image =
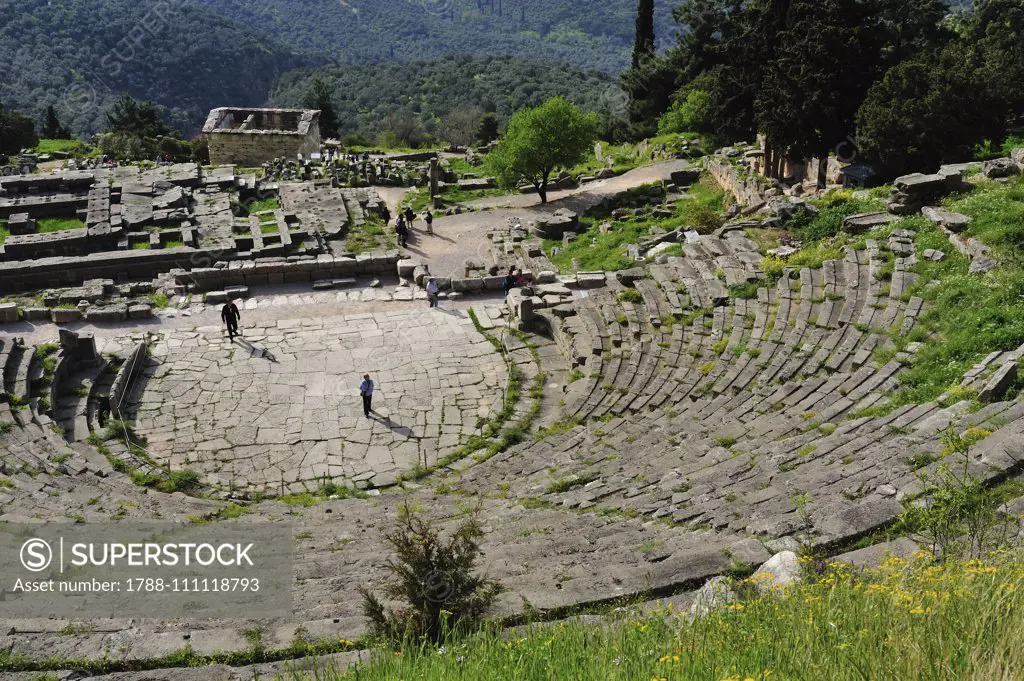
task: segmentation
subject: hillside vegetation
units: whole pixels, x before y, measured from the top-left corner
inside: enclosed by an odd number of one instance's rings
[[[61,122],[75,134],[94,133],[104,129],[106,112],[125,92],[140,100],[150,99],[165,107],[168,121],[184,133],[195,132],[212,107],[227,104],[249,106],[262,104],[273,80],[282,73],[308,63],[286,47],[208,9],[189,3],[148,0],[63,0],[59,3],[42,0],[27,0],[6,4],[0,15],[0,60],[5,75],[0,80],[0,100],[6,108],[23,112],[41,124],[47,106],[53,104]]]
[[[627,65],[634,35],[635,0],[554,0],[345,0],[199,0],[201,4],[294,47],[297,52],[322,60],[352,63],[391,61],[416,61],[454,54],[526,56],[617,73]],[[658,32],[667,46],[672,34],[671,11],[675,3],[664,2],[658,9]]]
[[[595,71],[586,72],[563,65],[515,57],[446,57],[436,61],[324,67],[285,74],[273,87],[268,101],[275,106],[301,106],[313,80],[318,78],[326,82],[332,91],[341,134],[357,133],[371,141],[389,125],[388,116],[398,110],[415,118],[428,134],[435,134],[443,117],[456,109],[470,107],[494,111],[502,121],[524,107],[537,106],[553,96],[562,95],[588,110],[625,114],[625,95],[611,76]]]
[[[489,2],[473,0],[401,0],[385,3],[362,0],[199,0],[192,2],[105,0],[29,0],[7,4],[0,16],[0,62],[5,68],[0,84],[0,100],[6,109],[22,112],[41,125],[47,105],[53,105],[61,123],[77,136],[102,131],[106,112],[123,93],[162,105],[168,122],[187,136],[196,132],[210,109],[220,105],[255,106],[264,104],[277,77],[294,69],[332,64],[372,64],[432,60],[451,55],[502,55],[546,62],[529,67],[517,61],[464,60],[468,66],[456,69],[446,60],[431,68],[410,64],[360,68],[338,67],[331,72],[354,96],[353,110],[361,119],[351,130],[368,130],[367,121],[381,117],[380,105],[388,96],[439,117],[450,107],[491,99],[506,113],[554,94],[579,95],[604,78],[564,68],[566,64],[587,72],[600,71],[612,78],[627,64],[633,34],[634,0],[591,3],[578,0],[495,0],[493,12]],[[294,75],[275,90],[274,101],[298,103],[294,93],[304,75]],[[671,35],[671,4],[659,8],[659,28],[667,43]],[[483,69],[493,70],[492,81],[452,80],[475,76]],[[437,77],[437,92],[429,92],[420,84]],[[427,98],[427,102],[409,102],[409,96]]]

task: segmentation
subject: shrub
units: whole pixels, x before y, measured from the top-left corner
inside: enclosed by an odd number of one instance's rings
[[[358,587],[363,599],[363,611],[373,635],[396,644],[411,640],[440,641],[455,631],[475,628],[504,588],[497,582],[472,573],[481,554],[479,542],[483,532],[474,514],[461,524],[447,541],[425,520],[414,513],[407,504],[400,509],[398,527],[384,537],[397,554],[397,560],[390,559],[385,567],[392,577],[383,587],[383,592],[388,598],[404,601],[408,605],[396,611],[388,610],[366,586]]]

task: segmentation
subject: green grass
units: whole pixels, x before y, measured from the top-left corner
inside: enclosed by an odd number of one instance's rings
[[[185,242],[181,240],[168,240],[163,245],[165,249],[169,249],[174,248],[181,247],[185,246]]]
[[[878,198],[858,199],[853,198],[853,192],[846,190],[834,192],[825,198],[809,202],[819,210],[816,216],[809,211],[801,211],[786,225],[787,229],[805,242],[818,241],[840,233],[843,219],[850,215],[868,212],[881,211],[885,209],[884,201]]]
[[[98,150],[78,140],[72,139],[40,139],[34,151],[38,154],[52,154],[55,152],[67,152],[71,154],[76,158],[80,158],[94,155]]]
[[[136,242],[132,244],[131,249],[134,250],[150,250],[150,243],[147,241],[139,241],[141,242]]]
[[[0,245],[2,245],[6,239],[6,238],[10,236],[10,232],[8,228],[8,223],[5,219],[0,221]]]
[[[249,215],[260,212],[276,210],[281,208],[279,197],[274,196],[254,201],[253,201],[245,205],[248,210]]]
[[[947,208],[973,217],[967,233],[991,246],[1000,266],[989,275],[968,274],[968,262],[954,251],[942,233],[923,218],[906,219],[901,225],[917,230],[917,248],[937,248],[947,253],[946,259],[936,263],[922,259],[914,268],[920,277],[910,293],[921,296],[929,303],[929,308],[919,319],[920,330],[915,338],[924,342],[902,379],[903,387],[894,397],[896,404],[916,403],[933,399],[958,385],[963,373],[984,356],[996,350],[1012,351],[1024,343],[1024,253],[1020,250],[1024,243],[1024,178],[1017,177],[1006,184],[985,182],[968,194],[949,198],[944,204]],[[932,279],[940,283],[931,287],[924,285]]]
[[[368,216],[364,224],[357,228],[350,228],[346,241],[346,248],[354,254],[358,254],[376,250],[397,248],[397,237],[391,227],[385,227],[383,220],[375,216]]]
[[[710,213],[716,214],[723,209],[724,194],[714,181],[704,177],[700,182],[693,185],[689,192],[691,198],[681,200],[676,203],[672,217],[656,219],[649,215],[639,221],[632,220],[613,223],[613,228],[603,235],[599,230],[599,224],[611,221],[604,211],[581,217],[581,224],[585,229],[576,240],[565,246],[559,240],[544,240],[544,251],[562,273],[574,272],[573,261],[579,261],[579,270],[586,271],[594,270],[613,271],[630,268],[634,264],[625,251],[626,244],[636,244],[651,233],[653,228],[658,227],[667,231],[691,225],[696,221],[706,219]],[[643,195],[650,191],[650,187],[640,187],[620,199],[625,202],[633,202],[644,206],[649,200]],[[556,247],[560,252],[552,254]]]
[[[893,560],[862,575],[840,565],[828,565],[802,585],[758,597],[753,577],[738,581],[739,601],[692,622],[663,607],[645,615],[612,615],[614,626],[590,626],[577,622],[530,626],[506,636],[496,628],[442,648],[411,643],[397,653],[380,650],[356,670],[320,670],[317,679],[357,678],[364,681],[473,679],[483,681],[570,679],[612,681],[730,681],[908,679],[923,681],[1014,679],[1024,664],[1024,646],[1019,645],[1019,633],[1024,624],[1024,563],[1017,554],[979,562],[938,566]]]
[[[477,190],[464,190],[455,186],[447,186],[441,190],[440,194],[445,205],[450,206],[462,205],[478,199],[506,196],[512,196],[516,194],[515,190],[496,188]],[[428,209],[432,209],[432,203],[428,188],[421,187],[409,192],[403,200],[402,208],[411,206],[419,219]]]
[[[263,234],[279,234],[280,231],[278,226],[276,222],[260,222],[260,232]]]
[[[56,232],[60,231],[85,228],[86,226],[84,222],[75,218],[45,218],[37,220],[38,229],[38,233]]]

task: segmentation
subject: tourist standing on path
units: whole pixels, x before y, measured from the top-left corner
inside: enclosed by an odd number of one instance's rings
[[[405,214],[407,225],[409,229],[414,229],[415,213],[410,206],[405,209]]]
[[[433,235],[433,227],[432,229],[433,219],[432,212],[428,209],[425,213],[424,220],[426,224],[426,233],[429,235]]]
[[[369,374],[365,374],[359,388],[363,404],[364,416],[369,418],[372,411],[372,397],[375,386],[374,382],[371,380]]]
[[[229,340],[232,340],[238,333],[238,323],[240,319],[240,313],[238,308],[234,301],[229,300],[223,307],[221,313],[221,317],[227,328]]]
[[[438,307],[438,299],[439,287],[436,279],[431,278],[427,281],[426,290],[430,308]]]
[[[396,224],[395,231],[398,237],[399,246],[404,248],[406,245],[409,232],[403,215],[399,214]]]

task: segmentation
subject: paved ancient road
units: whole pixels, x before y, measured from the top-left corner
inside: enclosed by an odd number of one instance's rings
[[[581,213],[599,203],[606,198],[645,184],[663,180],[668,181],[672,173],[690,166],[686,160],[676,160],[637,168],[617,177],[590,183],[578,189],[551,193],[547,204],[540,204],[537,194],[528,194],[481,199],[467,204],[474,207],[492,209],[435,219],[433,237],[422,234],[422,223],[417,223],[418,229],[410,240],[407,251],[414,257],[429,264],[431,272],[439,276],[463,276],[463,262],[467,259],[491,262],[487,229],[507,226],[509,218],[518,218],[524,222],[563,208]]]

